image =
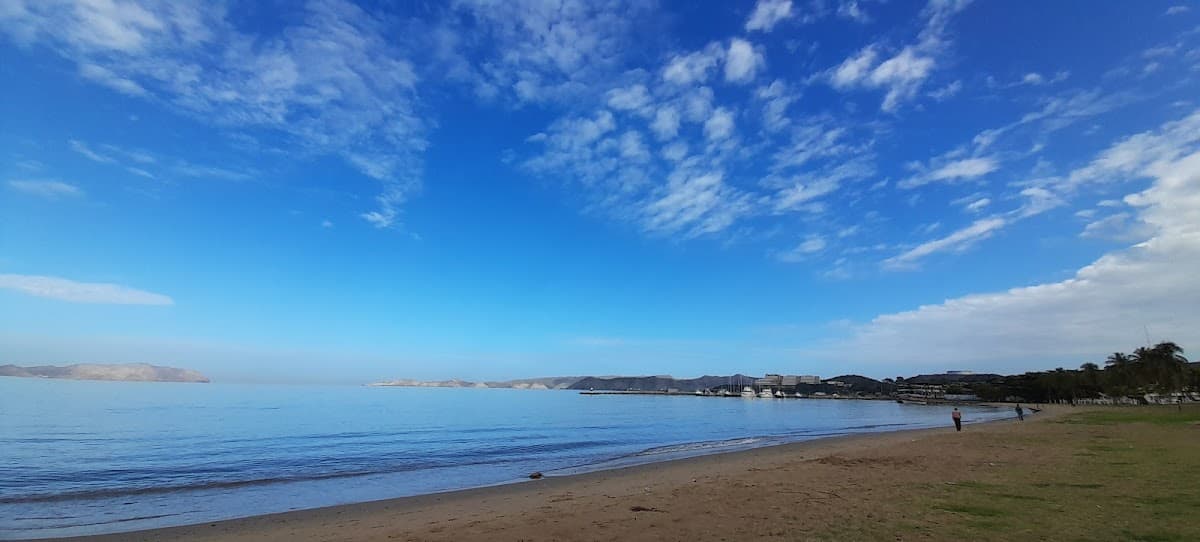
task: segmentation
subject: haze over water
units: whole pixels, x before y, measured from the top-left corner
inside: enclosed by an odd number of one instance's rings
[[[496,389],[397,388],[95,382],[0,378],[0,518],[0,539],[127,531],[519,481],[534,471],[565,474],[841,434],[949,424],[948,408],[901,405],[888,401],[765,399],[641,396],[583,396],[573,391],[535,391]],[[1000,418],[1008,413],[986,409],[968,409],[969,421]]]

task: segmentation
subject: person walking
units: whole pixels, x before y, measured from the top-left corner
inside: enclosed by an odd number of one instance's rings
[[[1023,421],[1024,417],[1024,409],[1019,405],[1021,404],[1017,404],[1015,408],[1016,413],[1019,421]]]
[[[952,417],[956,430],[956,431],[960,432],[962,427],[961,413],[956,406],[952,413]]]

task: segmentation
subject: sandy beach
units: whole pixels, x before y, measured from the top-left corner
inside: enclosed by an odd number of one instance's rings
[[[1022,423],[1007,421],[968,425],[958,434],[952,427],[841,437],[565,477],[554,477],[509,485],[253,517],[195,525],[73,539],[99,541],[164,540],[196,541],[291,540],[728,540],[767,536],[787,538],[906,539],[918,537],[892,532],[892,526],[903,525],[914,488],[976,480],[997,469],[1024,465],[1032,469],[1055,458],[1055,449],[1034,449],[1027,437],[1054,431],[1052,420],[1066,409],[1050,408]]]

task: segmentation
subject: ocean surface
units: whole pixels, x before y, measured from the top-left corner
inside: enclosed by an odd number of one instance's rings
[[[94,382],[0,377],[0,540],[117,532],[516,482],[537,470],[553,476],[844,434],[950,425],[949,407],[903,405],[888,401],[716,398],[684,396],[585,396],[573,391],[374,387]],[[969,423],[1011,416],[1008,410],[964,408],[964,420]]]

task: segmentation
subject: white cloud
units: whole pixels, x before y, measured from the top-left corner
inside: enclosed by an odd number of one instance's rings
[[[662,233],[682,232],[686,237],[695,237],[723,230],[749,210],[746,198],[737,190],[723,182],[723,174],[719,172],[707,172],[696,176],[685,170],[673,174],[666,187],[661,190],[658,197],[649,202],[644,209],[645,225],[648,231]]]
[[[923,243],[901,254],[884,260],[883,267],[891,269],[904,269],[914,267],[917,262],[927,256],[942,251],[962,251],[989,237],[1008,223],[1005,219],[995,216],[978,220],[966,227],[956,231],[944,237]]]
[[[790,142],[776,150],[773,156],[772,170],[781,170],[789,168],[801,168],[813,162],[862,150],[846,142],[848,134],[847,129],[827,122],[814,122],[793,128]]]
[[[981,158],[970,158],[957,161],[946,164],[929,174],[933,180],[945,180],[950,179],[973,178],[985,175],[994,171],[998,168],[997,162],[992,158],[985,157]]]
[[[820,252],[826,248],[827,244],[824,238],[818,235],[808,235],[799,245],[788,251],[782,252],[776,255],[777,259],[786,262],[794,263],[804,261],[812,255]]]
[[[377,216],[396,215],[396,206],[419,187],[428,125],[420,109],[415,67],[382,20],[351,3],[337,0],[307,3],[295,13],[279,18],[286,23],[268,35],[250,35],[229,21],[223,3],[166,2],[147,4],[105,1],[70,3],[48,1],[24,3],[0,19],[0,30],[24,46],[43,45],[76,65],[82,78],[131,96],[141,96],[214,125],[270,132],[290,140],[296,154],[334,154],[383,184]],[[95,150],[76,146],[75,151],[103,163],[107,157]]]
[[[322,228],[327,228],[325,229],[331,228],[334,226],[333,222],[327,219],[324,219],[320,224]]]
[[[1190,7],[1183,5],[1175,5],[1168,8],[1163,14],[1169,16],[1182,14],[1190,11]]]
[[[806,210],[819,210],[819,207],[813,207],[814,202],[837,191],[845,182],[865,178],[873,173],[874,169],[861,160],[848,160],[830,168],[821,168],[788,178],[769,177],[762,182],[765,187],[774,190],[773,194],[763,200],[775,214]]]
[[[384,211],[368,211],[370,212],[361,213],[359,216],[373,226],[380,229],[383,229],[391,227],[397,217],[396,212]]]
[[[191,177],[217,179],[231,181],[241,181],[253,178],[252,173],[213,166],[208,166],[195,164],[184,161],[181,161],[170,168],[172,172]],[[360,165],[361,168],[367,169],[365,165]]]
[[[757,72],[764,67],[765,60],[762,54],[754,49],[753,45],[742,39],[735,38],[731,41],[725,57],[725,80],[737,83],[745,83],[753,80]]]
[[[1142,241],[1152,236],[1154,232],[1151,226],[1134,218],[1131,213],[1121,212],[1088,223],[1080,234],[1080,237],[1128,242]]]
[[[837,13],[839,17],[852,20],[861,23],[865,23],[870,22],[870,18],[862,8],[857,0],[842,0],[838,7]]]
[[[688,150],[688,144],[679,141],[676,141],[664,146],[661,152],[664,158],[673,162],[678,162],[682,160],[686,157]]]
[[[478,96],[492,99],[501,94],[514,96],[518,102],[546,103],[571,103],[611,84],[613,74],[621,70],[627,55],[637,50],[633,41],[637,22],[650,18],[652,5],[638,1],[610,0],[590,2],[567,1],[517,0],[499,2],[492,0],[459,0],[452,3],[454,14],[462,18],[439,30],[437,41],[451,79],[459,79],[474,85]]]
[[[835,88],[843,89],[852,87],[859,84],[868,78],[876,63],[878,53],[873,45],[862,50],[855,56],[848,57],[832,72],[831,82]]]
[[[1052,78],[1048,78],[1037,72],[1030,72],[1021,77],[1021,79],[1006,86],[1007,87],[1032,86],[1040,86],[1054,84],[1066,80],[1071,73],[1067,71],[1059,71]]]
[[[705,49],[685,55],[674,56],[663,70],[663,80],[676,85],[684,86],[706,82],[709,72],[716,68],[724,56],[725,51],[718,43],[710,43]]]
[[[136,305],[170,305],[175,304],[170,297],[160,294],[139,290],[116,284],[78,282],[63,278],[31,275],[0,274],[0,288],[13,290],[32,296],[48,298],[77,303]]]
[[[704,132],[707,139],[711,141],[720,141],[728,138],[733,134],[734,128],[734,121],[732,113],[726,109],[721,107],[714,110],[711,117],[704,123]]]
[[[685,118],[692,122],[701,123],[705,121],[710,117],[713,107],[714,93],[709,87],[701,87],[686,93],[682,100],[682,104]]]
[[[70,147],[76,152],[93,161],[100,163],[116,163],[115,159],[111,157],[103,155],[93,150],[86,144],[77,140],[69,140]]]
[[[885,89],[886,93],[881,106],[881,111],[894,112],[902,103],[914,98],[937,65],[936,58],[945,54],[948,47],[944,34],[951,17],[971,4],[970,0],[931,0],[920,14],[926,21],[915,43],[905,46],[890,58],[882,59],[880,43],[871,44],[845,60],[829,74],[830,82],[835,89],[844,90],[856,88]]]
[[[869,80],[872,86],[879,87],[887,87],[888,91],[881,106],[882,111],[894,111],[901,102],[914,96],[934,67],[935,63],[932,58],[920,55],[911,47],[903,50],[896,56],[883,62],[872,71]]]
[[[1054,187],[1059,191],[1072,192],[1087,184],[1124,181],[1143,172],[1154,170],[1156,166],[1176,160],[1180,156],[1193,150],[1200,142],[1200,110],[1180,120],[1167,123],[1157,132],[1145,132],[1128,137],[1111,146],[1086,166],[1073,171],[1061,182]]]
[[[664,106],[656,111],[654,119],[651,125],[651,128],[659,139],[665,141],[674,138],[678,133],[680,122],[680,117],[678,112],[673,106]]]
[[[939,102],[947,100],[958,94],[962,90],[963,86],[961,80],[955,80],[955,81],[929,93],[930,97]]]
[[[649,152],[643,143],[640,132],[634,130],[630,130],[623,133],[618,140],[619,150],[621,157],[627,160],[638,162],[644,162],[650,159]]]
[[[64,197],[82,197],[84,194],[82,190],[74,185],[59,181],[47,180],[11,180],[6,183],[9,188],[23,193],[48,199],[56,199]]]
[[[910,46],[903,49],[895,56],[879,62],[879,53],[874,45],[860,51],[857,55],[848,58],[834,70],[831,76],[831,82],[835,88],[844,89],[859,87],[876,89],[883,88],[887,90],[881,109],[887,112],[895,111],[901,102],[913,98],[935,66],[934,58],[919,52],[917,48]]]
[[[924,365],[1030,364],[1021,368],[1032,368],[1050,361],[1070,366],[1086,361],[1098,361],[1112,351],[1123,351],[1143,343],[1146,329],[1154,340],[1172,340],[1186,345],[1200,342],[1200,288],[1196,287],[1195,269],[1200,268],[1200,151],[1163,161],[1138,160],[1144,166],[1133,174],[1153,177],[1152,187],[1127,197],[1138,210],[1137,218],[1153,229],[1153,237],[1125,249],[1107,254],[1079,270],[1069,279],[999,292],[969,295],[899,313],[882,315],[859,327],[843,342],[819,349],[827,355],[849,354],[883,363],[913,363]],[[913,344],[924,345],[919,353],[904,346]]]
[[[791,122],[787,117],[787,108],[799,97],[792,95],[787,85],[781,80],[776,80],[769,85],[758,89],[755,94],[756,98],[764,102],[762,117],[763,127],[770,131],[779,131],[786,127]]]
[[[645,86],[640,84],[636,84],[629,87],[610,90],[607,95],[608,97],[607,103],[609,107],[615,110],[635,111],[644,109],[650,104],[651,98]]]
[[[126,167],[126,170],[136,175],[147,178],[152,179],[156,178],[153,174],[143,169],[135,167]]]
[[[82,64],[79,68],[80,75],[85,78],[110,88],[124,94],[132,96],[143,96],[148,92],[140,85],[132,80],[118,76],[111,71],[101,66],[93,64]]]
[[[1021,118],[1017,125],[1041,122],[1047,131],[1053,131],[1062,129],[1082,119],[1108,112],[1128,102],[1130,98],[1126,94],[1104,92],[1098,89],[1088,91],[1073,91],[1048,99],[1042,109],[1027,114]]]
[[[972,179],[984,176],[997,170],[999,166],[997,160],[991,157],[977,157],[946,161],[943,157],[933,161],[942,163],[934,169],[922,172],[898,183],[899,188],[909,189],[918,187],[932,182],[945,181],[951,182],[966,179]]]
[[[1018,219],[1027,218],[1064,205],[1065,201],[1058,195],[1051,191],[1041,187],[1028,187],[1020,190],[1019,195],[1027,200],[1018,208],[1008,214]]]
[[[758,0],[754,10],[745,24],[745,30],[750,31],[759,30],[765,32],[770,32],[779,22],[792,16],[792,4],[791,0]]]
[[[990,204],[991,200],[988,198],[982,198],[969,203],[963,208],[969,212],[978,212],[982,210]]]

